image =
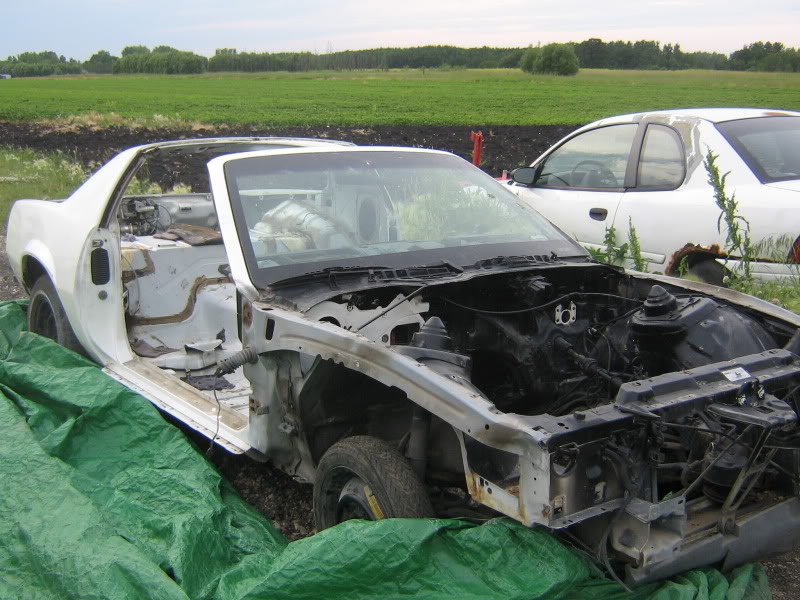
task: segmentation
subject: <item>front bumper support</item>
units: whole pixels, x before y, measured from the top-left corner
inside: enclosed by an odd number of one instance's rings
[[[726,571],[755,560],[761,560],[768,556],[787,552],[800,548],[800,499],[795,497],[781,502],[768,508],[755,513],[737,518],[737,535],[725,535],[714,531],[694,540],[688,539],[671,558],[637,568],[626,567],[626,579],[633,583],[644,583],[668,577],[701,566],[716,565]]]

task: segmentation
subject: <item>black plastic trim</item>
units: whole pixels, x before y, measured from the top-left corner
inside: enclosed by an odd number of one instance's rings
[[[110,282],[110,263],[108,251],[104,248],[96,248],[91,252],[90,259],[90,266],[92,282],[96,285],[104,285]]]
[[[638,144],[639,144],[633,164],[628,164],[628,171],[626,174],[626,186],[630,188],[626,191],[634,192],[673,191],[679,188],[685,183],[687,174],[686,157],[685,148],[680,134],[673,128],[663,124],[645,123],[641,130],[641,137],[637,136]],[[677,186],[656,187],[638,188],[638,169],[644,145],[644,141],[647,131],[651,127],[665,129],[669,134],[678,144],[681,154],[682,176],[680,181]],[[627,186],[628,180],[628,175],[630,175],[630,186]]]

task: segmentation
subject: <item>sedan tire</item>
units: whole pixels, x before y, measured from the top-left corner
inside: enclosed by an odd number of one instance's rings
[[[27,313],[27,322],[28,330],[39,335],[52,339],[61,345],[75,352],[85,355],[85,351],[77,339],[69,322],[54,286],[48,276],[44,275],[37,279],[30,292],[30,302]]]

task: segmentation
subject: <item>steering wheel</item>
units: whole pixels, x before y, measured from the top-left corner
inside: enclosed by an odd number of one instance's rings
[[[613,172],[600,162],[596,160],[587,159],[579,162],[573,169],[570,176],[570,180],[574,182],[575,178],[577,172],[581,171],[581,167],[589,166],[594,168],[587,171],[582,180],[581,185],[586,179],[592,172],[599,174],[598,185],[588,186],[589,187],[618,187],[618,183],[616,177]],[[588,187],[584,185],[576,186],[573,184],[574,187]]]

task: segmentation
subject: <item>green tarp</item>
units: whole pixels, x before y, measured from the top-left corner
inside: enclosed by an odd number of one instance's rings
[[[0,598],[101,598],[330,599],[343,598],[528,599],[755,599],[771,597],[762,567],[749,565],[724,576],[713,570],[694,571],[667,582],[639,587],[630,595],[579,554],[563,545],[543,530],[525,528],[504,518],[478,526],[451,520],[390,520],[373,523],[353,521],[289,544],[260,514],[243,502],[199,452],[144,399],[108,378],[94,365],[49,341],[24,331],[24,304],[4,303],[0,305],[0,428],[3,436],[0,475]]]

